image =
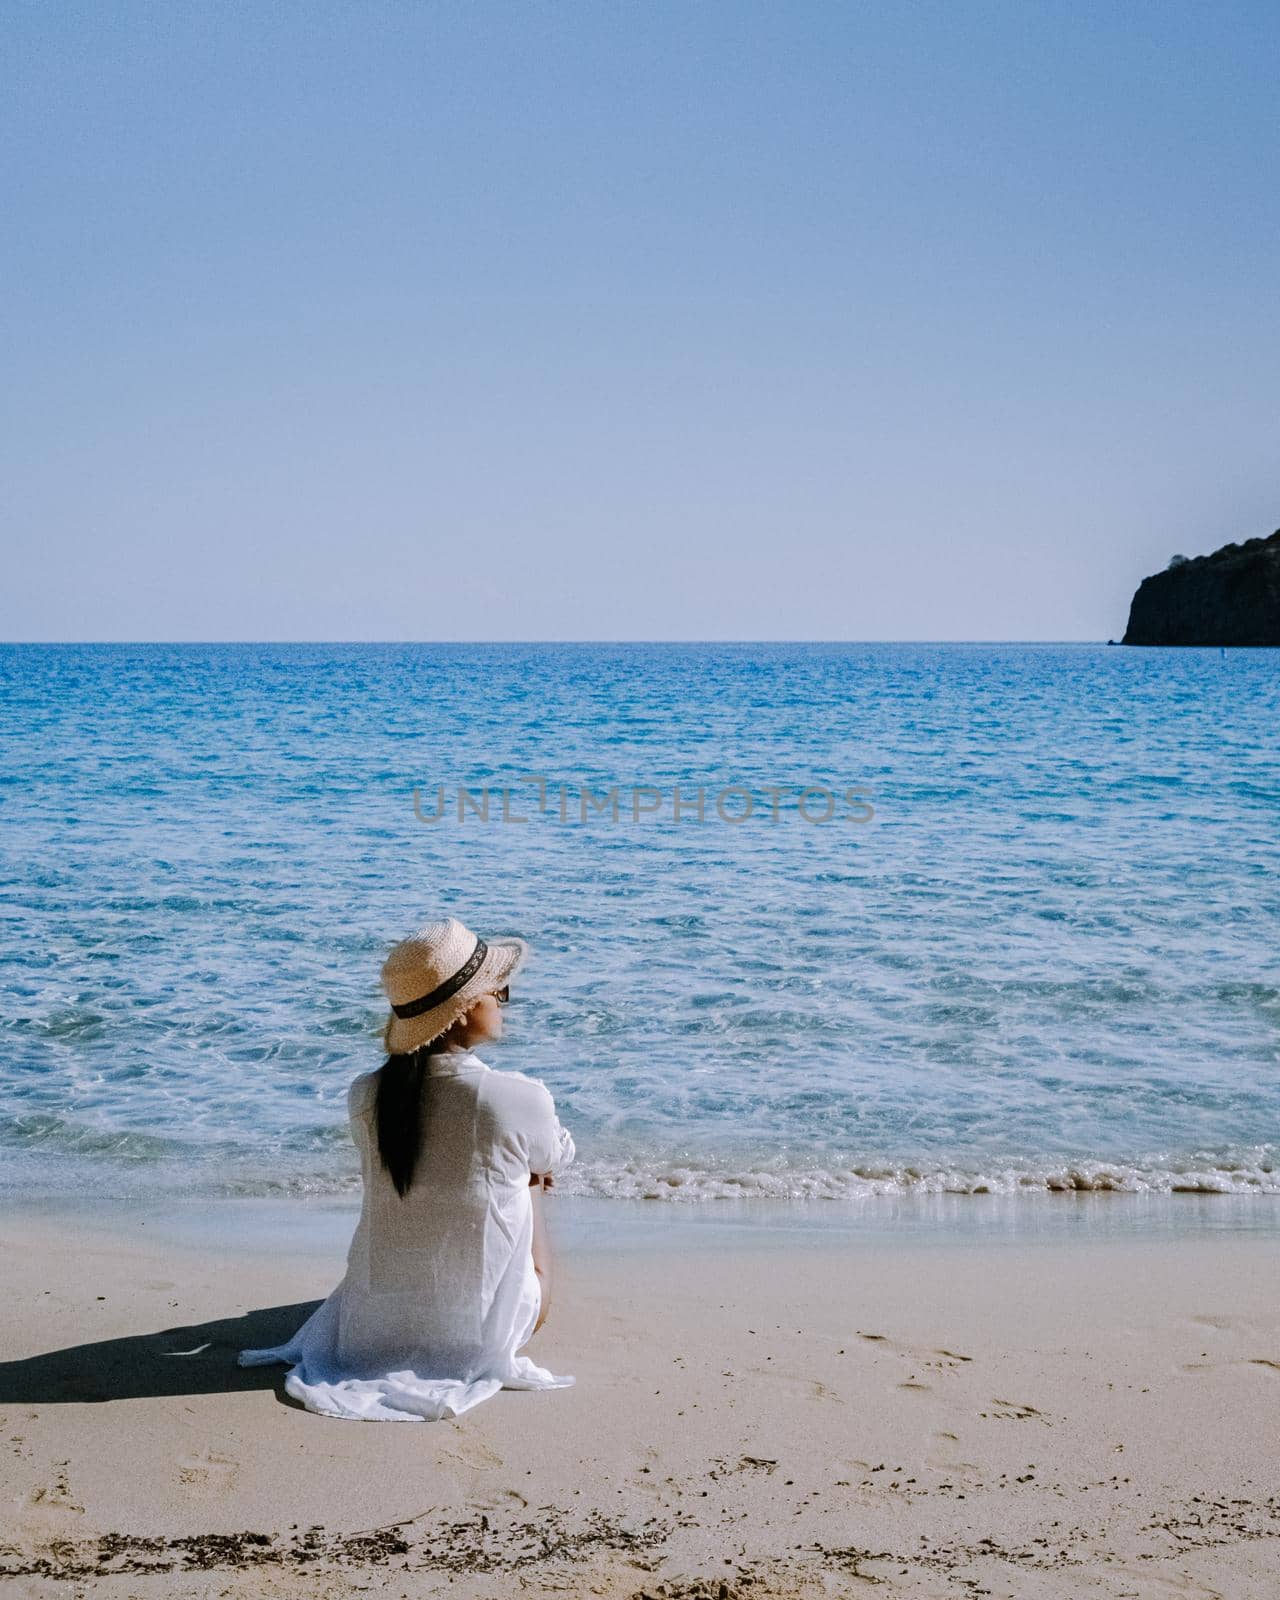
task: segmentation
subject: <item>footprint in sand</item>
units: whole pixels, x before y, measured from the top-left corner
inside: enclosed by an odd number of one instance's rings
[[[198,1452],[177,1460],[178,1481],[186,1487],[212,1490],[217,1493],[227,1493],[233,1489],[240,1477],[240,1464],[235,1459],[212,1452]]]
[[[1180,1576],[1166,1577],[1152,1572],[1147,1569],[1120,1565],[1111,1569],[1121,1576],[1135,1580],[1142,1585],[1122,1592],[1148,1595],[1153,1600],[1158,1596],[1180,1597],[1180,1600],[1224,1600],[1223,1590],[1207,1587],[1193,1578]]]
[[[485,1495],[468,1497],[468,1506],[470,1510],[494,1514],[500,1519],[504,1513],[519,1513],[527,1510],[530,1502],[525,1496],[513,1488],[502,1488]]]
[[[995,1397],[990,1403],[999,1410],[980,1413],[980,1417],[998,1420],[1014,1420],[1021,1421],[1034,1419],[1042,1422],[1047,1426],[1051,1425],[1049,1419],[1032,1406]]]
[[[925,1366],[937,1371],[953,1370],[962,1364],[969,1364],[973,1358],[965,1354],[943,1347],[924,1349],[908,1345],[901,1345],[882,1334],[858,1331],[857,1337],[867,1342],[884,1345],[887,1349],[919,1366]]]
[[[504,1458],[480,1438],[472,1434],[464,1434],[459,1431],[455,1441],[441,1447],[441,1456],[476,1470],[492,1470],[504,1465]]]
[[[649,1446],[642,1446],[637,1452],[637,1460],[634,1467],[635,1485],[641,1492],[651,1497],[661,1496],[664,1491],[663,1475],[661,1471],[661,1458],[658,1451]]]
[[[756,1367],[748,1369],[748,1374],[767,1380],[772,1388],[797,1399],[810,1399],[842,1403],[841,1396],[819,1380],[779,1372],[771,1367]]]
[[[948,1430],[933,1433],[934,1446],[925,1457],[926,1466],[934,1470],[948,1470],[969,1464],[957,1462],[958,1449],[960,1442],[958,1435]]]
[[[52,1483],[35,1488],[27,1498],[27,1507],[32,1521],[47,1528],[54,1529],[64,1528],[84,1514],[84,1507],[74,1496],[70,1490],[68,1477],[69,1461],[55,1463]]]

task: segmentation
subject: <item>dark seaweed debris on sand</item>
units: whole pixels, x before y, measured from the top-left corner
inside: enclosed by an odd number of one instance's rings
[[[939,1540],[921,1534],[914,1549],[894,1551],[852,1544],[796,1543],[787,1554],[723,1559],[730,1570],[718,1575],[659,1576],[673,1532],[684,1524],[652,1518],[633,1526],[594,1512],[573,1522],[553,1506],[537,1507],[536,1519],[495,1527],[486,1513],[454,1521],[437,1520],[434,1506],[394,1524],[351,1533],[329,1533],[319,1525],[281,1535],[250,1531],[166,1538],[112,1533],[93,1539],[48,1541],[29,1553],[0,1544],[0,1576],[84,1581],[122,1574],[140,1575],[257,1568],[282,1573],[326,1568],[368,1572],[379,1567],[423,1573],[495,1573],[503,1594],[509,1574],[525,1568],[536,1584],[538,1571],[615,1554],[630,1568],[648,1568],[655,1575],[632,1591],[632,1600],[764,1600],[765,1595],[795,1599],[836,1574],[865,1587],[891,1582],[890,1568],[958,1583],[965,1592],[984,1592],[983,1574],[1025,1572],[1059,1573],[1119,1559],[1105,1523],[1085,1525],[1056,1520],[1014,1543],[963,1533]],[[1280,1539],[1280,1500],[1196,1497],[1145,1515],[1136,1529],[1141,1544],[1125,1556],[1130,1562],[1175,1562],[1185,1550]]]
[[[563,1515],[548,1506],[540,1520],[493,1530],[486,1515],[438,1524],[411,1544],[404,1533],[418,1518],[359,1533],[328,1535],[320,1525],[286,1537],[261,1532],[213,1533],[167,1538],[114,1533],[83,1541],[57,1540],[28,1555],[11,1546],[0,1546],[0,1578],[31,1577],[82,1579],[125,1573],[150,1573],[271,1566],[296,1567],[317,1561],[342,1566],[371,1566],[399,1559],[416,1568],[479,1572],[583,1556],[595,1550],[638,1552],[664,1542],[670,1530],[652,1518],[638,1527],[628,1527],[597,1512],[577,1526],[568,1526]]]

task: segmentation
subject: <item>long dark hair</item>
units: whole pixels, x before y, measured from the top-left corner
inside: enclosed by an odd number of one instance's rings
[[[421,1146],[423,1107],[423,1089],[428,1050],[424,1047],[412,1053],[389,1055],[378,1075],[375,1112],[378,1150],[382,1163],[389,1173],[399,1195],[403,1198],[411,1185]]]

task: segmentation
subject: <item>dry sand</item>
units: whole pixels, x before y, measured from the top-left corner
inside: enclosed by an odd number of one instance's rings
[[[738,1597],[856,1595],[1060,1597],[1203,1596],[1272,1600],[1280,1593],[1280,1235],[1075,1241],[876,1244],[702,1235],[693,1249],[611,1249],[603,1239],[561,1255],[552,1316],[529,1353],[579,1381],[571,1391],[502,1394],[453,1423],[357,1424],[312,1416],[282,1396],[282,1368],[239,1370],[235,1350],[277,1342],[336,1281],[342,1256],[286,1247],[279,1256],[222,1235],[198,1249],[139,1219],[108,1230],[12,1216],[3,1228],[4,1332],[0,1411],[5,1592],[25,1596],[494,1596]]]

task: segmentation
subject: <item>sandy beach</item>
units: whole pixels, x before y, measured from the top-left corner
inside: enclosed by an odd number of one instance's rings
[[[4,1343],[0,1379],[4,1513],[0,1573],[16,1595],[507,1596],[518,1593],[650,1597],[822,1596],[879,1591],[912,1596],[1273,1596],[1280,1555],[1280,1507],[1273,1461],[1280,1417],[1280,1242],[1273,1232],[1153,1238],[915,1240],[898,1249],[884,1236],[665,1224],[634,1240],[574,1221],[570,1207],[553,1217],[559,1260],[552,1317],[529,1351],[579,1381],[567,1392],[504,1393],[453,1423],[345,1423],[308,1414],[282,1395],[282,1369],[237,1369],[237,1348],[276,1341],[337,1279],[336,1235],[277,1232],[275,1249],[227,1215],[187,1238],[144,1210],[77,1228],[66,1217],[11,1214],[3,1229]]]

